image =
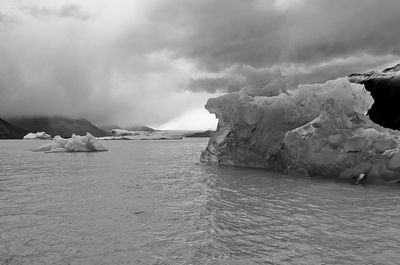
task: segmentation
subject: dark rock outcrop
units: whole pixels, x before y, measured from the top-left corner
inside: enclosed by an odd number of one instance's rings
[[[371,94],[374,99],[374,104],[368,112],[368,115],[372,121],[384,127],[393,129],[400,130],[400,63],[392,67],[379,71],[374,71],[362,74],[353,74],[349,76],[349,80],[356,83],[363,84],[365,87]]]

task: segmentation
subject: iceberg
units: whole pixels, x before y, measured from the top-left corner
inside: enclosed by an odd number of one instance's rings
[[[23,138],[25,140],[30,140],[35,139],[46,140],[51,139],[51,136],[48,134],[44,132],[39,132],[35,133],[30,133],[26,134]]]
[[[60,136],[55,136],[52,143],[46,144],[41,146],[37,148],[29,149],[34,152],[89,152],[104,151],[108,150],[100,143],[98,141],[95,137],[88,133],[87,132],[86,136],[80,136],[73,134],[71,138],[65,139]]]
[[[130,131],[119,129],[114,129],[113,128],[112,133],[113,136],[103,137],[99,137],[96,139],[103,140],[182,140],[183,136],[183,132],[173,131],[155,131],[157,130],[151,131]]]
[[[112,135],[117,137],[124,136],[129,136],[134,135],[134,132],[122,129],[112,129],[112,132],[111,130]]]
[[[235,166],[265,168],[278,172],[346,179],[357,183],[361,180],[400,182],[400,132],[375,124],[366,114],[375,101],[362,84],[350,82],[348,78],[340,78],[320,84],[299,85],[296,89],[286,90],[280,76],[277,82],[271,82],[268,88],[269,94],[261,89],[257,94],[255,89],[246,89],[209,99],[206,106],[210,113],[214,113],[219,120],[216,132],[212,134],[207,147],[201,154],[201,161]]]

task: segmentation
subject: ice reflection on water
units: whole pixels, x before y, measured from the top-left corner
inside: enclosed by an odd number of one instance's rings
[[[208,139],[186,139],[182,141],[137,141],[105,142],[110,151],[101,153],[59,154],[32,153],[23,149],[39,144],[31,141],[0,141],[0,264],[285,264],[397,264],[400,242],[400,224],[399,187],[379,185],[357,186],[320,179],[280,175],[266,171],[198,164],[199,153],[205,146]]]

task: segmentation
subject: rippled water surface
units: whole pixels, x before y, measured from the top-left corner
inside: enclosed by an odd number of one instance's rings
[[[205,148],[208,139],[185,139],[181,141],[114,141],[104,142],[110,151],[98,153],[31,153],[24,148],[41,145],[39,141],[0,141],[0,264],[240,264],[398,264],[400,255],[400,187],[383,185],[356,186],[320,179],[281,175],[265,171],[208,165],[198,163],[200,151]]]

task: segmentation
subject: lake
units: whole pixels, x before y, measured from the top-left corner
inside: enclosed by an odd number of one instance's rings
[[[400,256],[400,187],[396,185],[352,185],[325,179],[283,175],[262,170],[218,166],[199,163],[200,152],[206,147],[208,138],[189,138],[181,140],[155,141],[101,141],[110,151],[94,153],[34,153],[25,149],[42,145],[45,141],[0,140],[0,264],[216,264],[397,264]]]

